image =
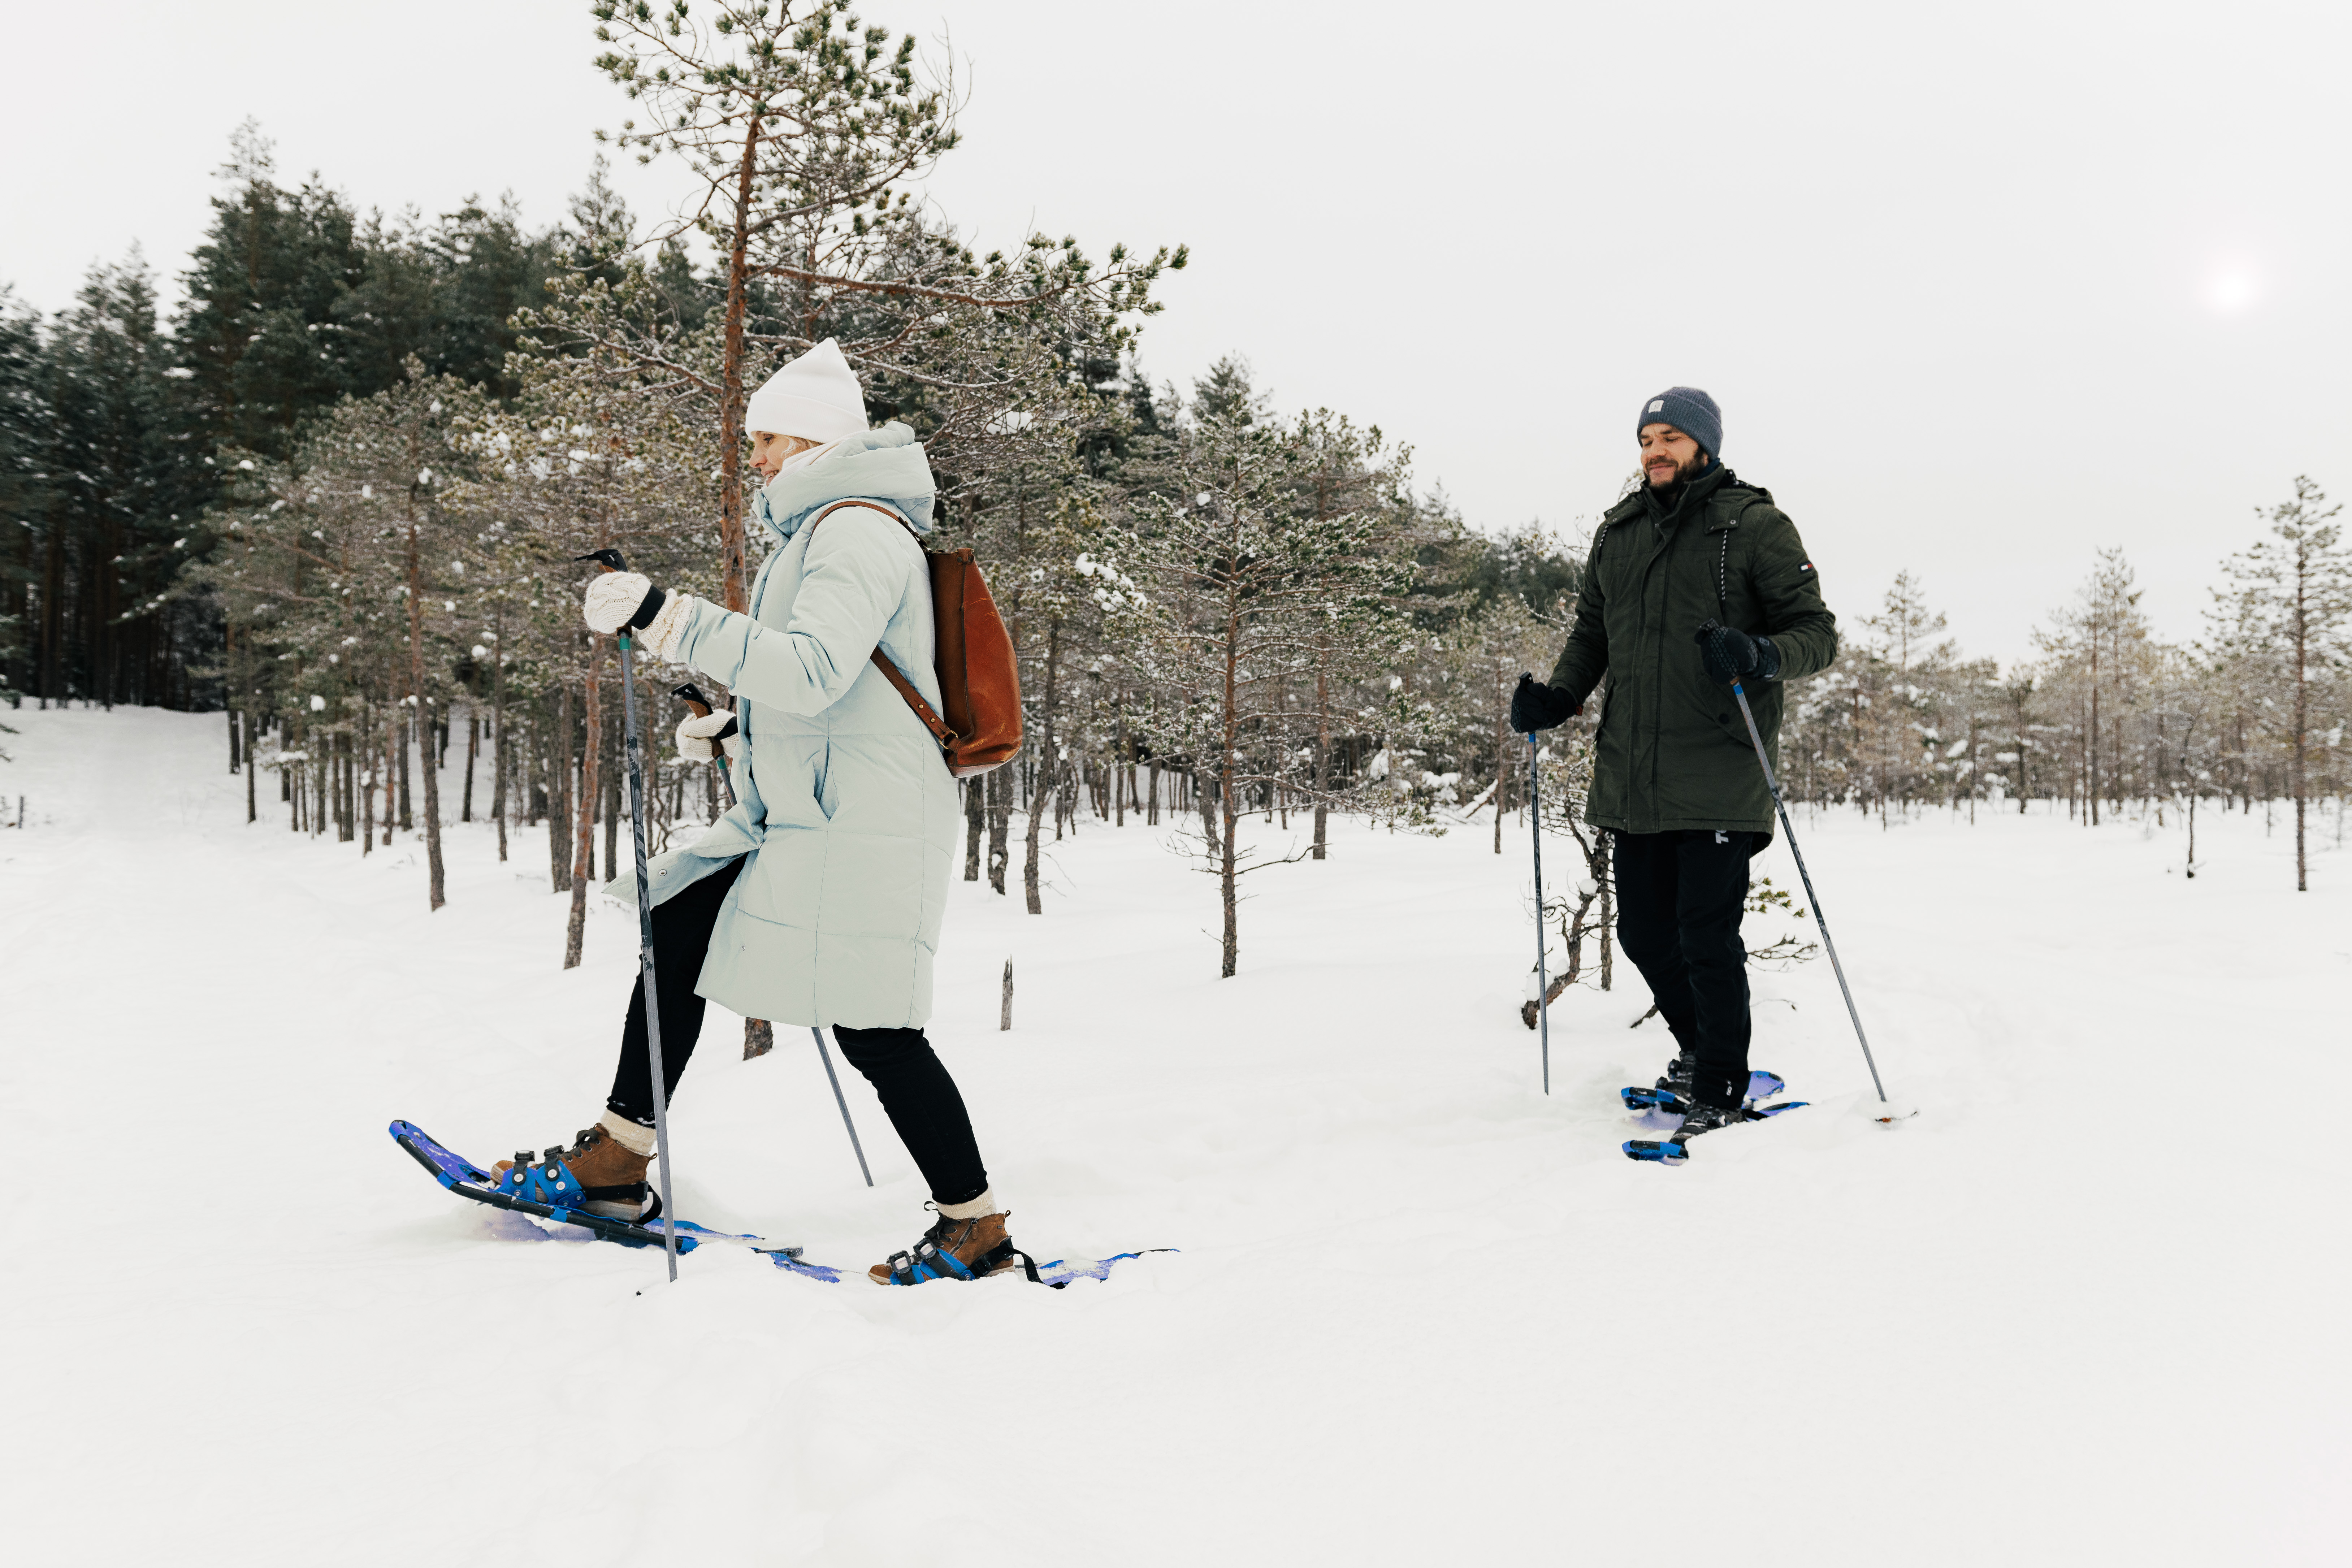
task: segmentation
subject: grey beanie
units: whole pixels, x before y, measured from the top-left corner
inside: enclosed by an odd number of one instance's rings
[[[1714,459],[1720,461],[1722,424],[1720,410],[1713,398],[1702,389],[1675,385],[1644,402],[1637,425],[1637,437],[1641,428],[1654,423],[1665,423],[1691,437]]]

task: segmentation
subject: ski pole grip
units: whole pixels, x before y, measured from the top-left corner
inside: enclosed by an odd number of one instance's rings
[[[578,562],[596,563],[604,573],[620,573],[627,570],[625,558],[617,549],[607,548],[592,552],[573,559]]]
[[[690,682],[686,682],[673,689],[671,695],[683,701],[696,717],[707,716],[714,710],[714,706],[697,686]]]

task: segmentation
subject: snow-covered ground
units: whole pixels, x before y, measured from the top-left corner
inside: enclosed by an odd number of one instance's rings
[[[1516,1011],[1529,952],[1523,839],[1339,832],[1332,859],[1252,877],[1238,978],[1217,980],[1214,889],[1148,830],[1091,826],[1054,847],[1046,915],[956,883],[931,1032],[967,1094],[1016,1237],[1041,1257],[1179,1247],[1058,1293],[1011,1280],[894,1291],[791,1279],[747,1254],[706,1248],[666,1287],[659,1256],[554,1239],[439,1193],[383,1132],[404,1116],[478,1161],[564,1139],[599,1110],[635,958],[633,916],[599,906],[582,970],[560,971],[562,919],[535,832],[502,867],[479,826],[450,830],[448,907],[430,915],[415,838],[373,853],[289,833],[271,789],[249,827],[216,715],[6,711],[0,789],[31,821],[0,835],[0,1083],[10,1164],[0,1549],[15,1563],[1442,1563],[1659,1556],[1682,1563],[2321,1563],[2352,1559],[2343,994],[2352,975],[2352,856],[2329,847],[2298,897],[2285,831],[2205,814],[2200,876],[2183,879],[2179,831],[1990,814],[1882,828],[1844,814],[1801,826],[1890,1084],[1924,1112],[1894,1132],[1864,1119],[1865,1077],[1825,962],[1759,978],[1757,1056],[1813,1108],[1706,1140],[1680,1170],[1628,1163],[1615,1088],[1654,1077],[1667,1044],[1634,974],[1555,1009],[1551,1097]],[[921,1230],[921,1185],[862,1081],[846,1079],[879,1186],[863,1187],[805,1033],[743,1064],[736,1019],[716,1011],[672,1116],[681,1212],[862,1269]],[[998,973],[1017,961],[1016,1029],[997,1032]]]

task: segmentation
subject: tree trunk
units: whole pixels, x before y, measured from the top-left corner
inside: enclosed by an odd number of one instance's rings
[[[415,709],[395,709],[395,773],[396,778],[398,826],[401,831],[413,831],[415,827],[412,784],[411,754],[415,747],[417,727]]]
[[[600,700],[602,637],[590,637],[583,702],[584,742],[582,756],[582,777],[578,787],[577,821],[571,900],[563,969],[577,967],[582,959],[588,887],[593,876],[594,826],[601,800]]]
[[[726,609],[740,613],[747,609],[746,575],[747,549],[741,474],[744,437],[745,323],[749,279],[747,228],[755,199],[755,180],[762,120],[755,113],[749,121],[738,167],[728,259],[722,346],[720,429],[719,435],[720,568]]]
[[[1002,767],[987,774],[989,832],[987,860],[987,879],[992,890],[1001,896],[1006,895],[1009,863],[1009,820],[1013,781],[1018,763],[1011,767]]]
[[[1327,859],[1328,795],[1329,785],[1329,765],[1330,736],[1328,670],[1318,666],[1317,676],[1317,736],[1315,763],[1316,798],[1310,858],[1318,860]]]
[[[374,809],[373,768],[364,770],[358,781],[360,809],[360,838],[363,858],[373,847]],[[354,736],[354,751],[361,758],[366,754],[360,742],[371,734],[371,727],[367,722],[363,700],[362,709],[362,722]]]
[[[383,780],[384,794],[381,845],[389,847],[393,842],[397,815],[397,794],[400,767],[402,710],[396,697],[392,695],[393,682],[388,679],[386,699],[389,705],[385,710],[385,742]]]
[[[508,748],[505,712],[503,642],[494,636],[493,656],[495,659],[492,733],[491,737],[493,782],[491,811],[497,825],[499,859],[501,864],[508,860],[508,828],[506,805]],[[502,602],[494,612],[494,633],[502,633]]]
[[[609,882],[617,877],[617,827],[621,807],[622,738],[616,714],[604,725],[609,736],[602,803],[604,817],[604,880]]]
[[[1502,827],[1505,810],[1504,799],[1507,773],[1509,763],[1507,742],[1509,732],[1507,715],[1507,687],[1499,684],[1505,678],[1498,673],[1497,689],[1506,704],[1505,711],[1497,713],[1495,749],[1496,770],[1493,805],[1495,820],[1494,825],[1493,853],[1499,857],[1502,852]]]
[[[966,833],[964,880],[978,881],[981,874],[981,845],[986,830],[986,783],[983,778],[964,780],[963,798],[966,818]]]
[[[1234,772],[1241,725],[1238,677],[1242,615],[1239,590],[1239,551],[1229,566],[1221,707],[1222,710],[1221,748],[1216,773],[1222,834],[1219,854],[1223,921],[1221,977],[1231,978],[1237,971],[1236,832],[1240,804],[1235,797]]]
[[[1025,834],[1024,888],[1027,911],[1034,916],[1042,913],[1039,875],[1041,836],[1040,811],[1056,809],[1055,757],[1060,621],[1058,617],[1050,621],[1045,658],[1045,685],[1043,705],[1043,737],[1036,779],[1032,790]]]
[[[2099,771],[2100,703],[2098,652],[2095,631],[2092,635],[2090,668],[2091,679],[2088,743],[2086,756],[2086,782],[2088,821],[2092,826],[2100,822],[2100,798],[2101,782]]]
[[[479,751],[480,734],[480,721],[469,699],[468,709],[468,742],[467,750],[461,807],[461,822],[471,823],[474,791],[475,768]]]
[[[568,870],[566,837],[571,820],[570,793],[572,721],[572,697],[568,685],[562,689],[557,705],[557,721],[546,748],[547,824],[552,891],[567,891],[572,884]]]
[[[406,571],[411,642],[411,686],[413,710],[420,739],[419,763],[423,776],[427,854],[429,910],[437,910],[445,902],[445,877],[440,832],[438,793],[439,757],[434,744],[434,729],[426,700],[422,647],[421,578],[418,533],[414,510],[416,501],[411,493],[406,532]],[[404,748],[402,800],[404,826],[407,826],[408,792],[405,773],[406,753]]]
[[[1595,835],[1595,861],[1599,875],[1601,911],[1600,934],[1601,952],[1599,970],[1601,988],[1605,992],[1612,989],[1613,968],[1613,873],[1612,836],[1610,829],[1598,829]]]
[[[2291,639],[2294,652],[2295,689],[2294,713],[2294,741],[2290,775],[2295,812],[2295,851],[2297,891],[2307,891],[2307,868],[2305,837],[2306,767],[2309,719],[2308,707],[2308,681],[2309,623],[2306,612],[2306,574],[2299,548],[2296,574],[2295,602]]]

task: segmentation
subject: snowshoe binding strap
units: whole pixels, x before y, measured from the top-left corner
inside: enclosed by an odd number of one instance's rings
[[[1008,1240],[987,1252],[968,1268],[951,1253],[941,1251],[928,1237],[910,1252],[895,1253],[886,1261],[891,1285],[912,1285],[941,1279],[974,1279],[1011,1271],[1016,1263],[1030,1283],[1046,1284],[1034,1259]],[[1052,1281],[1050,1289],[1064,1289],[1069,1281]]]
[[[512,1195],[561,1210],[577,1208],[588,1200],[585,1189],[562,1159],[563,1149],[549,1148],[538,1161],[519,1160],[507,1173],[506,1190]]]
[[[642,1225],[659,1215],[659,1200],[645,1181],[593,1186],[584,1184],[569,1163],[592,1139],[584,1131],[570,1150],[551,1146],[536,1158],[521,1150],[496,1184],[505,1195],[562,1212],[592,1207],[593,1213]]]
[[[941,1279],[972,1279],[976,1275],[951,1253],[940,1251],[932,1238],[925,1237],[911,1252],[904,1251],[894,1254],[886,1261],[892,1285],[912,1285]]]

